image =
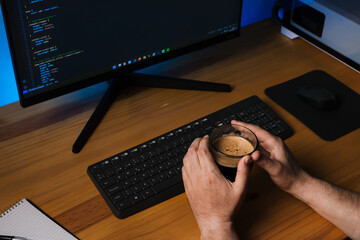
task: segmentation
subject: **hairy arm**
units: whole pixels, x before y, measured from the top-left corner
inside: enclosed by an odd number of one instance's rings
[[[238,238],[234,225],[234,216],[238,210],[241,203],[245,195],[251,158],[249,156],[242,158],[238,165],[235,181],[231,182],[222,175],[213,158],[209,150],[209,139],[206,135],[204,138],[197,138],[191,145],[183,161],[184,165],[182,169],[182,173],[186,194],[188,198],[190,206],[199,226],[201,233],[201,239],[206,240],[237,240]]]
[[[311,176],[304,172],[303,173],[302,180],[300,184],[295,184],[295,186],[288,190],[288,192],[307,204],[323,217],[332,223],[340,229],[352,239],[360,239],[360,193],[350,191]]]
[[[360,239],[360,194],[356,192],[350,191],[311,176],[303,170],[287,147],[281,139],[272,135],[264,130],[256,126],[250,124],[237,122],[235,122],[251,129],[258,137],[260,145],[260,150],[252,154],[253,161],[260,167],[267,171],[273,182],[280,188],[296,197],[307,204],[322,216],[340,229],[352,239]]]

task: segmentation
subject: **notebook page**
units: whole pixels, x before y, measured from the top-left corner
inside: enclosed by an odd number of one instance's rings
[[[0,220],[0,235],[5,235],[23,237],[32,240],[75,240],[77,239],[52,220],[45,215],[25,199],[23,199],[3,214],[1,215]]]

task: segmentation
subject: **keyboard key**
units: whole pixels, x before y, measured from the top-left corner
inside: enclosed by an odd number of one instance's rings
[[[188,142],[189,142],[188,138],[184,137],[181,137],[178,139],[181,144],[179,145],[182,145]]]
[[[111,176],[115,175],[116,171],[115,172],[115,168],[111,168],[113,169],[110,168],[109,169],[105,169],[104,172],[107,177],[111,177]]]
[[[153,185],[155,185],[160,182],[159,178],[156,176],[152,176],[154,177],[149,178],[149,182]]]
[[[167,136],[164,137],[168,138],[166,139],[172,141],[170,140],[175,139],[175,135],[176,136],[174,132],[171,132],[165,135]]]
[[[175,157],[175,153],[173,151],[169,151],[165,153],[165,156],[168,158],[166,159],[170,159],[174,157]]]
[[[156,166],[156,169],[159,171],[157,172],[161,172],[165,170],[166,168],[164,164],[160,164]]]
[[[124,171],[125,169],[126,168],[122,165],[119,165],[120,163],[118,165],[114,165],[115,170],[118,174],[120,171],[120,173]]]
[[[158,154],[161,154],[165,152],[166,150],[163,146],[159,145],[160,146],[157,146],[154,148],[156,152],[157,151]]]
[[[92,173],[95,173],[101,171],[102,169],[101,165],[97,164],[90,166],[89,168]]]
[[[105,173],[101,171],[102,172],[97,172],[95,175],[95,176],[99,182],[100,181],[106,179],[106,177]]]
[[[195,121],[197,122],[192,123],[192,128],[195,129],[199,129],[200,127],[201,126],[199,121]]]
[[[231,123],[231,120],[238,120],[238,117],[234,114],[228,117]]]
[[[115,204],[118,210],[119,209],[121,211],[132,206],[132,204],[130,200],[128,199],[124,199],[120,201],[116,201]]]
[[[209,119],[207,118],[202,118],[199,122],[203,125],[207,125],[209,121]]]
[[[205,133],[209,135],[209,134],[213,131],[214,127],[210,125],[206,126],[204,129]]]
[[[172,142],[168,142],[164,144],[163,147],[165,150],[165,152],[169,151],[175,147],[175,146]]]
[[[179,156],[171,160],[177,165],[180,164],[182,164],[183,160],[183,157]]]
[[[111,196],[111,200],[114,202],[119,201],[124,199],[124,195],[120,192],[118,192],[116,193]]]
[[[276,127],[272,129],[272,130],[275,135],[279,135],[282,131],[277,125]]]
[[[101,180],[101,185],[104,187],[102,188],[106,188],[116,183],[115,179],[111,177],[111,178],[106,179],[102,181]]]
[[[276,114],[272,111],[269,109],[264,109],[264,111],[271,120],[275,119],[276,118],[277,118]]]
[[[142,180],[144,180],[150,177],[150,175],[147,171],[144,171],[138,175],[140,176]]]
[[[142,193],[141,191],[141,196],[145,199],[149,198],[149,197],[154,195],[154,193],[152,189],[148,189],[144,190]]]
[[[167,167],[165,168],[170,168],[174,166],[175,164],[171,159],[167,161],[163,164]]]
[[[175,132],[176,135],[178,136],[182,136],[184,134],[184,130],[180,128],[181,129],[177,129]]]
[[[170,178],[165,182],[161,182],[152,187],[155,193],[158,193],[163,191],[167,189],[176,184],[181,183],[182,183],[182,176],[180,175],[176,175]]]
[[[158,154],[155,149],[151,149],[153,150],[149,150],[145,152],[150,158],[152,158],[158,155]]]
[[[143,144],[140,146],[140,150],[143,151],[144,151],[150,148],[150,145],[145,143],[146,144]]]
[[[156,175],[159,171],[154,167],[151,168],[147,170],[147,171],[150,176],[152,176]]]
[[[143,200],[143,196],[142,198],[141,194],[138,194],[134,195],[130,197],[130,202],[131,200],[132,204],[134,204],[138,203]]]
[[[130,180],[132,183],[133,184],[139,183],[141,180],[140,176],[136,176],[138,175],[131,177]]]
[[[183,149],[179,146],[178,148],[174,149],[173,148],[174,157],[182,154],[183,153]]]
[[[133,184],[130,180],[125,180],[121,182],[121,186],[122,185],[124,189],[131,187]]]
[[[224,123],[220,121],[215,124],[216,127],[220,127],[224,125]]]
[[[142,166],[137,166],[131,169],[134,173],[134,174],[138,174],[142,172],[144,170],[140,167]]]
[[[285,123],[280,120],[277,120],[276,123],[281,129],[286,130],[290,128],[285,124]]]
[[[124,175],[127,179],[128,178],[134,175],[135,174],[133,170],[129,169],[124,171]]]
[[[190,143],[186,144],[183,144],[185,145],[181,146],[182,153],[187,153],[189,146],[190,148]]]
[[[124,174],[120,173],[119,173],[115,175],[114,178],[116,181],[117,182],[119,182],[125,179],[125,178]]]
[[[181,139],[174,139],[172,142],[174,145],[175,150],[179,145],[184,144],[179,140]]]
[[[176,176],[176,171],[173,169],[170,169],[166,170],[166,172],[169,176],[170,177],[174,176],[175,174]]]
[[[178,174],[182,174],[182,165],[178,165],[174,168],[175,170]]]
[[[149,166],[154,166],[160,163],[159,159],[158,161],[159,155],[157,158],[153,158],[148,161],[147,163],[151,165]]]
[[[187,125],[183,127],[183,129],[185,133],[192,132],[193,128],[192,125]]]
[[[121,194],[126,198],[127,198],[133,194],[133,193],[130,189],[126,189],[122,191]]]
[[[130,156],[129,152],[124,152],[120,153],[120,156],[118,156],[122,159],[126,159],[130,157]]]
[[[133,186],[130,188],[133,193],[136,194],[142,191],[143,190],[141,186],[140,185],[136,185],[134,186]]]
[[[162,182],[166,179],[169,177],[168,176],[166,172],[162,172],[157,175],[157,176],[161,183]]]
[[[120,185],[115,185],[113,186],[112,186],[106,189],[105,190],[108,195],[110,195],[122,190],[122,186]]]
[[[138,147],[135,147],[131,149],[130,152],[131,155],[136,155],[140,152]]]
[[[151,187],[151,183],[150,182],[146,180],[147,181],[143,181],[139,184],[142,189],[146,189]]]
[[[123,162],[123,165],[125,169],[128,169],[132,167],[133,165],[134,167],[134,163],[130,160],[127,160]]]
[[[101,166],[105,169],[111,167],[111,163],[110,160],[106,160],[101,162]]]
[[[167,138],[165,136],[161,136],[157,138],[158,143],[162,144],[163,143],[167,141]]]

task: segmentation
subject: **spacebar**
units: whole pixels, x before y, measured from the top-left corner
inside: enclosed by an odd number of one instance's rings
[[[158,184],[152,187],[155,193],[158,193],[163,191],[179,183],[182,183],[182,175],[180,174],[177,175],[172,177],[165,180],[165,181]]]

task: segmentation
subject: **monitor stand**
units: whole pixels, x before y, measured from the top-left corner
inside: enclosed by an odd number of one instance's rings
[[[75,153],[79,153],[82,149],[110,107],[119,92],[126,87],[129,86],[152,87],[157,88],[165,88],[189,90],[211,91],[224,92],[231,92],[231,85],[226,84],[198,81],[175,78],[166,77],[134,73],[120,78],[109,80],[110,85],[90,118],[86,124],[82,131],[73,145],[72,152]]]

